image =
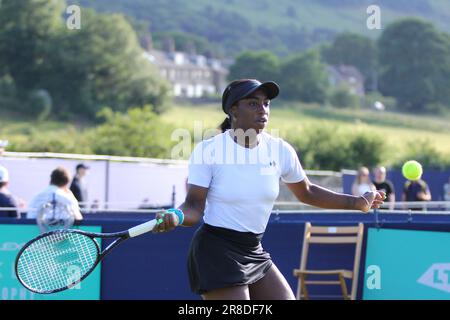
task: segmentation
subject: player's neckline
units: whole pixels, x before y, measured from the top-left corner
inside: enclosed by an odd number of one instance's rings
[[[249,151],[258,149],[260,147],[261,143],[261,137],[259,133],[257,136],[257,143],[247,147],[240,144],[236,141],[234,135],[233,137],[231,132],[232,128],[227,131],[227,135],[230,140],[236,145],[240,148],[244,149]]]

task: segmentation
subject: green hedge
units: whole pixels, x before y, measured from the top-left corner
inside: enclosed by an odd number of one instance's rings
[[[9,151],[73,153],[164,158],[170,158],[172,149],[177,142],[170,139],[176,127],[164,121],[153,112],[150,106],[142,108],[134,108],[125,113],[114,112],[109,109],[104,109],[99,115],[99,125],[85,129],[48,122],[20,125],[11,124],[4,126],[0,126],[0,138],[10,140]],[[324,123],[306,126],[286,132],[281,136],[291,144],[297,152],[304,167],[309,169],[328,170],[355,169],[362,165],[371,167],[380,164],[399,167],[407,160],[414,159],[420,162],[425,168],[437,168],[450,167],[450,157],[437,150],[429,141],[423,140],[415,142],[409,141],[405,148],[401,150],[391,145],[379,134],[363,126],[346,127],[332,126]]]
[[[340,130],[338,127],[316,126],[311,126],[297,133],[288,133],[286,140],[292,144],[294,148],[298,153],[304,167],[310,169],[334,170],[338,171],[344,168],[356,168],[363,165],[368,166],[374,166],[382,162],[385,158],[386,148],[384,143],[380,136],[371,133],[366,130],[357,129],[352,132]]]

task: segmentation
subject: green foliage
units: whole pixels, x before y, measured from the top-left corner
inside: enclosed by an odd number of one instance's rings
[[[322,103],[326,101],[326,95],[329,84],[328,79],[328,75],[325,66],[320,60],[318,52],[310,50],[304,53],[293,56],[282,63],[280,74],[282,76],[280,79],[280,85],[283,89],[281,94],[284,99],[291,100],[299,100],[305,102],[315,102]]]
[[[322,55],[327,63],[331,65],[351,65],[356,67],[363,75],[365,79],[365,87],[369,89],[374,87],[373,78],[376,72],[377,58],[377,48],[375,43],[373,40],[362,35],[347,32],[338,35],[330,46],[323,47]]]
[[[55,99],[59,104],[71,110],[77,108],[79,113],[92,116],[104,106],[108,105],[114,110],[124,111],[131,106],[143,106],[147,104],[155,104],[157,113],[161,111],[168,93],[168,85],[160,79],[155,67],[143,58],[136,36],[128,22],[121,15],[100,15],[90,11],[83,11],[83,24],[81,30],[74,32],[69,31],[54,41],[54,46],[61,49],[56,49],[53,61],[57,62],[53,66],[52,74],[56,74],[58,70],[63,69],[68,76],[66,81],[57,83],[58,77],[51,78],[55,80],[50,84]],[[64,106],[64,102],[68,100],[69,106]]]
[[[0,77],[0,106],[5,109],[16,110],[20,109],[20,105],[17,99],[16,98],[16,87],[13,79],[9,75],[5,75],[2,77]]]
[[[237,57],[235,62],[230,68],[229,80],[244,78],[255,78],[261,81],[277,80],[282,88],[281,94],[284,99],[291,100],[298,100],[306,102],[317,102],[321,103],[325,102],[327,97],[328,81],[328,76],[324,65],[320,61],[318,52],[312,50],[294,56],[281,61],[273,54],[267,51],[251,52],[244,52]]]
[[[378,135],[358,130],[354,132],[345,132],[336,127],[324,126],[310,126],[304,130],[301,135],[288,134],[286,140],[290,142],[299,155],[304,167],[311,169],[333,170],[338,171],[342,169],[350,169],[357,168],[361,166],[374,166],[384,160],[384,155],[386,151],[385,146],[382,140]]]
[[[359,97],[356,95],[351,93],[348,88],[342,87],[338,87],[333,89],[332,89],[329,95],[329,102],[332,106],[342,108],[355,108],[359,107]]]
[[[349,163],[345,165],[343,164],[340,168],[345,168],[353,163],[353,168],[357,168],[364,165],[372,167],[385,161],[386,151],[385,143],[380,134],[372,133],[367,130],[366,131],[358,132],[348,135],[347,138],[349,141],[347,149],[349,160],[348,158]]]
[[[281,0],[276,1],[260,0],[193,0],[189,1],[181,0],[78,0],[83,7],[90,6],[100,11],[113,12],[121,12],[143,21],[150,21],[151,32],[156,33],[169,31],[191,33],[206,39],[226,56],[235,56],[244,50],[261,50],[268,49],[275,53],[283,56],[309,48],[323,41],[331,41],[335,34],[348,30],[354,30],[373,38],[381,33],[376,30],[367,30],[365,26],[367,17],[365,13],[367,6],[375,2],[368,0]],[[418,15],[437,23],[443,30],[450,31],[450,2],[442,0],[380,0],[375,1],[382,9],[382,22],[383,26],[400,16],[407,15]]]
[[[8,135],[9,142],[8,149],[9,151],[22,152],[48,152],[67,153],[92,154],[93,152],[90,146],[90,141],[86,135],[82,133],[74,127],[69,125],[63,130],[59,129],[43,132],[43,130],[39,130],[29,127],[24,134],[12,134]]]
[[[188,52],[194,52],[205,55],[210,56],[220,56],[221,54],[217,47],[210,44],[206,38],[189,33],[176,31],[165,31],[161,32],[156,32],[152,35],[153,39],[154,48],[162,50],[164,46],[164,41],[168,38],[172,39],[174,42],[176,50]]]
[[[281,136],[292,144],[300,155],[303,165],[308,169],[329,169],[356,168],[360,165],[371,165],[381,163],[385,165],[400,164],[405,160],[416,159],[427,165],[432,162],[439,166],[450,166],[450,138],[448,134],[450,127],[450,122],[443,117],[415,116],[389,112],[376,112],[363,109],[342,109],[290,103],[285,106],[274,108],[271,113],[269,129],[280,129]],[[218,123],[223,120],[223,114],[217,104],[213,106],[204,105],[200,106],[175,106],[163,115],[157,116],[145,109],[136,108],[131,114],[121,114],[110,110],[104,112],[101,124],[85,123],[78,123],[77,127],[68,122],[46,120],[41,122],[0,108],[0,138],[10,140],[9,151],[62,152],[89,154],[106,154],[168,158],[172,147],[176,142],[171,141],[172,128],[192,128],[194,122],[202,118],[203,128],[216,128]]]
[[[217,1],[199,0],[191,1],[173,0],[168,2],[160,0],[133,0],[125,2],[121,0],[81,0],[75,1],[84,6],[90,6],[100,11],[113,12],[122,12],[132,16],[137,20],[150,21],[150,28],[156,39],[155,44],[160,47],[160,34],[169,32],[191,34],[206,40],[210,46],[215,48],[212,54],[220,56],[235,56],[244,50],[263,50],[268,48],[276,54],[285,55],[296,51],[305,49],[324,40],[331,40],[335,32],[325,25],[313,30],[304,24],[303,11],[293,8],[297,5],[290,0],[288,4],[283,4],[267,2],[232,1]],[[302,17],[296,16],[294,11],[300,12]],[[267,19],[269,15],[277,20]],[[286,12],[291,16],[286,20]],[[182,49],[177,42],[177,48]],[[200,53],[203,49],[197,48]]]
[[[377,92],[371,92],[367,94],[363,97],[364,102],[364,106],[367,108],[373,108],[376,101],[380,102],[385,106],[386,110],[391,111],[396,109],[397,103],[395,98],[391,97],[387,97]]]
[[[50,1],[35,0],[13,1],[8,0],[3,2],[0,8],[0,19],[7,24],[0,31],[0,61],[7,66],[6,71],[13,79],[16,89],[16,98],[23,111],[43,116],[47,116],[51,108],[49,104],[41,110],[36,104],[35,90],[46,91],[50,94],[47,100],[53,102],[52,115],[62,119],[69,118],[73,115],[94,116],[103,106],[108,105],[114,110],[126,111],[130,106],[143,106],[150,103],[155,106],[154,112],[161,113],[167,100],[169,88],[167,83],[161,79],[155,67],[145,59],[133,29],[122,15],[97,14],[91,10],[83,10],[81,14],[82,20],[80,30],[70,30],[65,27],[65,23],[61,16],[64,6],[63,1]]]
[[[0,65],[6,66],[5,72],[11,75],[20,91],[30,90],[39,88],[39,84],[45,75],[45,65],[51,64],[48,58],[49,49],[48,44],[48,40],[56,35],[62,27],[61,14],[65,5],[65,1],[29,0],[24,0],[20,1],[12,0],[5,0],[1,2],[0,11]]]
[[[230,68],[230,72],[228,76],[229,80],[245,78],[257,79],[261,81],[269,81],[278,78],[279,67],[280,63],[278,57],[267,51],[251,52],[247,51],[238,55],[234,63]]]
[[[411,160],[415,160],[422,164],[423,168],[434,169],[444,169],[450,167],[450,158],[441,152],[437,150],[431,142],[427,139],[422,139],[424,140],[414,141],[414,143],[409,143],[407,147],[407,151],[394,163],[394,167],[401,168],[405,161]]]
[[[36,117],[39,122],[48,118],[51,112],[52,108],[52,100],[49,94],[46,90],[35,90],[30,93],[27,103],[29,105],[27,108],[31,113],[32,116]]]
[[[157,158],[169,158],[171,147],[175,144],[169,140],[173,129],[170,125],[163,123],[152,110],[150,106],[146,106],[143,108],[134,108],[130,109],[124,114],[117,112],[113,112],[110,108],[105,108],[97,115],[106,121],[90,132],[92,150],[96,154],[102,154],[122,156],[152,157]]]
[[[425,106],[424,109],[425,112],[430,114],[441,115],[443,116],[448,115],[450,114],[450,107],[448,104],[446,105],[442,103],[436,102],[438,103],[430,103]]]
[[[437,31],[432,24],[417,18],[408,18],[393,23],[385,29],[379,41],[381,75],[380,76],[380,90],[383,95],[393,96],[397,99],[399,109],[407,111],[425,111],[426,105],[438,103],[449,105],[450,93],[450,42],[447,36]]]

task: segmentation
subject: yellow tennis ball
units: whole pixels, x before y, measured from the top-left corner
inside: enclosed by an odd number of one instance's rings
[[[420,163],[414,160],[410,160],[410,161],[405,162],[402,167],[402,172],[404,177],[409,180],[417,180],[421,178],[423,171],[422,167]]]

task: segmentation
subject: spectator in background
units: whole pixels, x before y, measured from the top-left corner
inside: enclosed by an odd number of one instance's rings
[[[4,167],[0,165],[0,208],[7,208],[7,210],[0,210],[0,217],[9,217],[20,218],[20,214],[18,208],[18,203],[11,194],[8,189],[9,181],[9,174],[8,170]],[[12,208],[16,210],[8,210],[8,208]]]
[[[75,176],[72,181],[70,188],[73,194],[80,204],[81,209],[82,208],[86,207],[86,204],[84,204],[88,201],[88,197],[87,188],[84,179],[89,168],[88,166],[82,163],[81,163],[76,166],[76,172]]]
[[[421,179],[416,180],[410,180],[406,181],[404,187],[402,197],[402,201],[405,202],[429,201],[432,199],[430,190],[426,182]],[[411,210],[424,210],[420,206],[415,208],[411,208]]]
[[[73,195],[68,186],[71,178],[69,173],[65,168],[59,167],[51,172],[50,185],[45,190],[34,197],[30,203],[28,212],[27,213],[27,218],[32,219],[36,219],[40,211],[49,203],[54,203],[67,208],[68,214],[72,214],[75,220],[81,220],[82,218],[77,199]]]
[[[354,182],[352,186],[352,194],[356,196],[361,196],[367,192],[376,191],[376,189],[372,182],[371,182],[369,174],[369,169],[366,167],[361,167],[358,171],[357,175]]]
[[[395,205],[395,192],[394,187],[392,182],[386,179],[386,168],[382,166],[377,166],[374,170],[374,178],[373,183],[377,191],[384,191],[386,194],[386,200],[389,204],[389,210],[393,210]]]
[[[4,151],[5,151],[6,146],[8,145],[8,141],[6,140],[0,140],[0,156],[2,156]]]
[[[443,190],[444,200],[445,201],[450,202],[450,176],[448,182],[449,183],[444,184]],[[449,202],[446,206],[447,210],[450,210],[450,204]]]

